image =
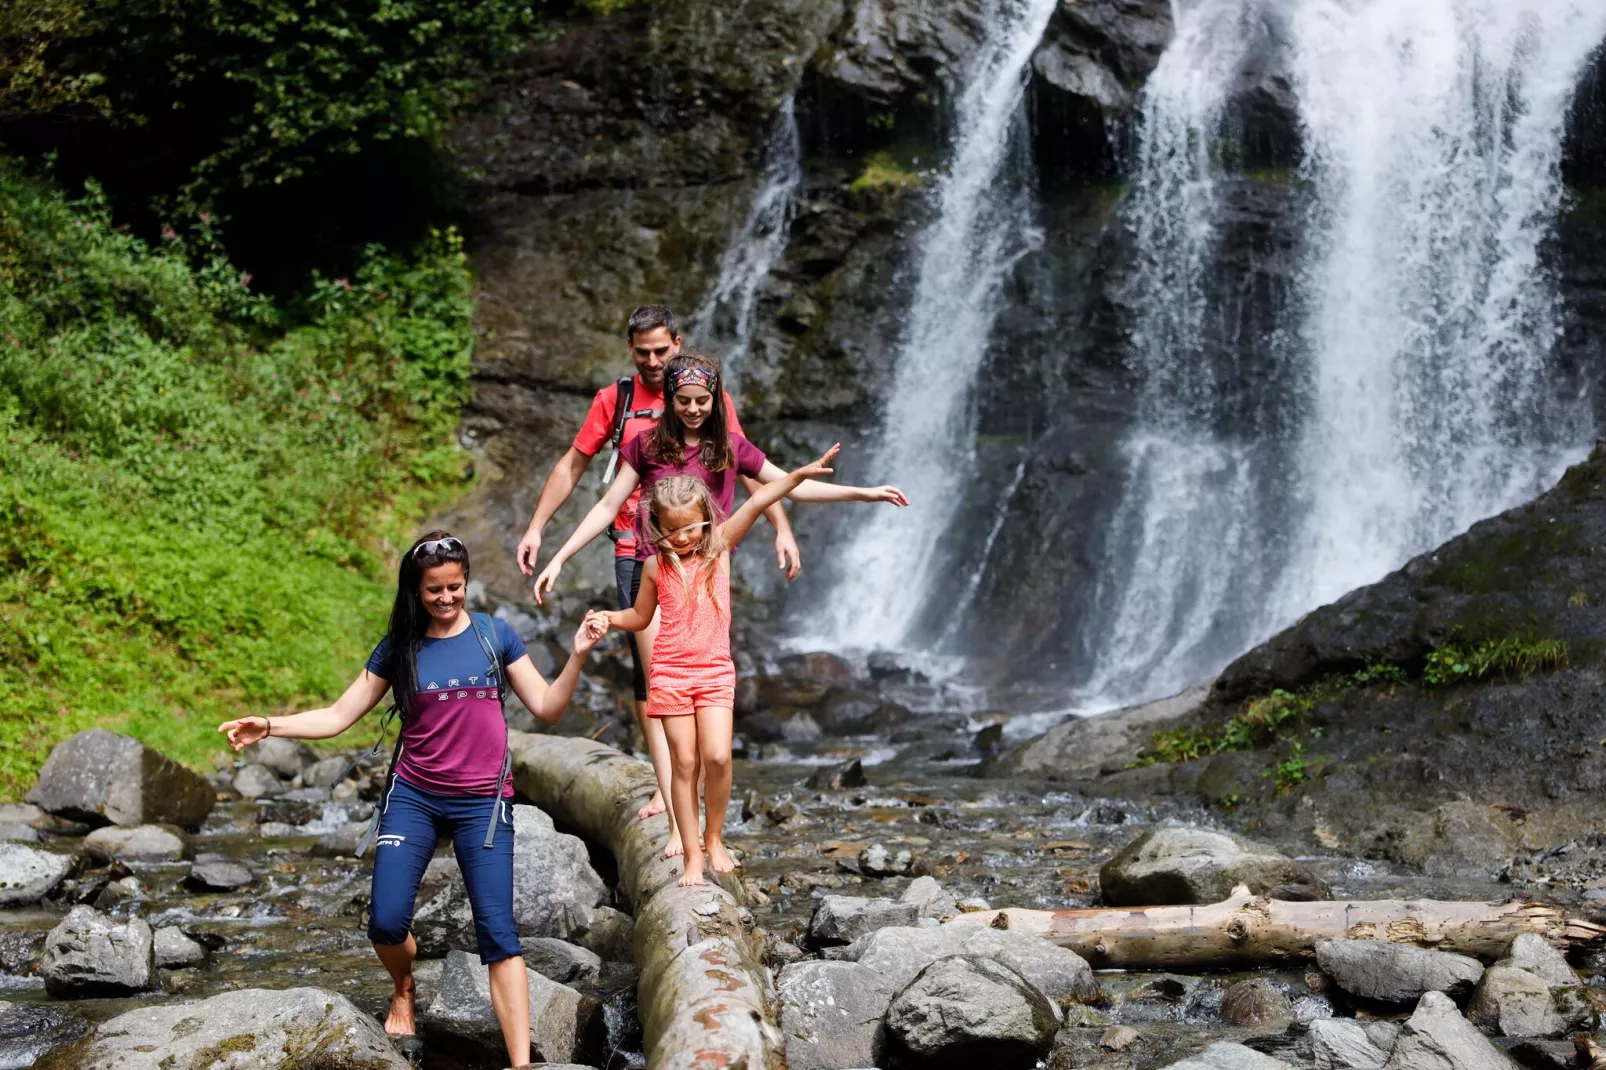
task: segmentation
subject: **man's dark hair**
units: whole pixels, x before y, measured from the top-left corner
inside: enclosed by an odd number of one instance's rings
[[[639,305],[630,315],[627,326],[627,340],[632,342],[637,334],[660,328],[666,328],[673,339],[679,336],[677,320],[673,311],[665,305]]]

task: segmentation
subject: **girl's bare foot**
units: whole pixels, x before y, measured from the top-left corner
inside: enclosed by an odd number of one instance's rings
[[[682,841],[678,830],[672,831],[664,852],[665,858],[671,858],[681,856],[684,852]]]
[[[384,1027],[386,1034],[393,1037],[405,1037],[414,1035],[416,1031],[414,1004],[416,986],[410,976],[405,987],[395,992],[390,999],[389,1011]]]
[[[651,799],[645,805],[638,809],[637,814],[638,819],[644,820],[655,815],[665,812],[666,806],[661,792],[655,792]]]
[[[690,886],[701,886],[705,884],[702,867],[700,863],[695,864],[688,862],[684,872],[678,882],[679,886],[685,887]]]
[[[710,838],[707,842],[706,850],[710,867],[715,873],[728,873],[733,871],[736,867],[735,863],[729,855],[721,841]]]

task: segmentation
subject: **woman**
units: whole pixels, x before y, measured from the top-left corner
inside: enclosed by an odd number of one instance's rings
[[[584,659],[606,629],[598,624],[581,625],[566,665],[551,687],[540,677],[517,634],[504,622],[464,610],[470,558],[462,541],[436,530],[414,544],[401,559],[396,597],[388,630],[359,675],[332,707],[281,717],[245,717],[219,726],[236,752],[270,735],[298,740],[339,736],[371,710],[389,688],[402,718],[395,763],[380,809],[368,935],[394,984],[385,1031],[400,1038],[415,1034],[413,962],[417,947],[409,928],[419,882],[441,835],[450,834],[472,907],[480,958],[489,968],[492,1003],[500,1023],[511,1067],[530,1062],[528,993],[524,962],[513,917],[512,891],[513,825],[505,799],[513,794],[501,687],[509,686],[540,721],[556,724],[572,696]]]
[[[704,354],[684,351],[665,367],[665,393],[670,403],[658,425],[641,432],[621,450],[618,473],[603,498],[590,511],[535,581],[534,592],[538,604],[554,586],[564,562],[606,530],[620,507],[639,484],[644,500],[648,500],[657,481],[676,475],[690,475],[707,485],[723,519],[732,515],[737,477],[744,474],[766,484],[788,476],[742,435],[727,431],[720,365]],[[825,502],[862,501],[908,505],[906,497],[895,486],[859,487],[805,480],[787,496],[796,501]],[[661,723],[648,717],[641,726],[663,798],[669,799],[671,768],[669,748]],[[646,510],[637,510],[636,558],[643,563],[657,553],[646,532]],[[656,613],[648,627],[637,633],[637,643],[650,683],[650,657],[659,624]],[[671,809],[668,857],[682,853],[681,837]],[[643,809],[642,817],[658,811]]]

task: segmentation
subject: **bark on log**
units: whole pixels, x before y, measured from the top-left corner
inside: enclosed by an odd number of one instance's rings
[[[979,912],[957,916],[948,924],[985,925],[1036,934],[1078,953],[1096,968],[1163,969],[1272,965],[1312,958],[1317,941],[1336,938],[1383,939],[1492,960],[1504,956],[1516,934],[1536,932],[1566,954],[1595,945],[1606,936],[1606,928],[1568,917],[1558,908],[1516,900],[1492,903],[1421,900],[1290,902],[1252,896],[1241,885],[1228,900],[1212,905],[1043,911],[1020,909]]]
[[[585,739],[512,732],[511,737],[515,786],[557,820],[610,849],[618,867],[621,890],[635,912],[634,951],[639,972],[638,1003],[649,1070],[702,1070],[720,1067],[784,1070],[784,1041],[766,998],[768,977],[755,946],[737,917],[744,893],[735,875],[700,888],[679,888],[680,864],[663,858],[668,831],[665,817],[637,820],[636,811],[656,789],[650,766],[608,746]]]

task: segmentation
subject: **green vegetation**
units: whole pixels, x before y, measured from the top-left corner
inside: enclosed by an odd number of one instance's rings
[[[1506,637],[1470,645],[1454,642],[1443,644],[1428,655],[1421,674],[1422,685],[1429,688],[1447,686],[1493,676],[1513,676],[1524,677],[1566,666],[1570,648],[1565,640]]]
[[[866,157],[865,165],[859,176],[850,184],[850,189],[856,194],[894,192],[918,187],[923,179],[919,173],[909,170],[888,151],[877,151]]]
[[[231,716],[332,697],[347,683],[382,628],[391,592],[388,564],[425,511],[462,489],[464,463],[451,438],[470,372],[470,279],[456,235],[442,232],[407,258],[369,248],[352,278],[315,278],[299,300],[278,305],[253,294],[248,280],[220,255],[207,219],[151,248],[116,228],[96,190],[76,204],[0,163],[0,662],[0,798],[24,789],[53,742],[85,727],[124,730],[204,769],[219,750],[214,725]]]

